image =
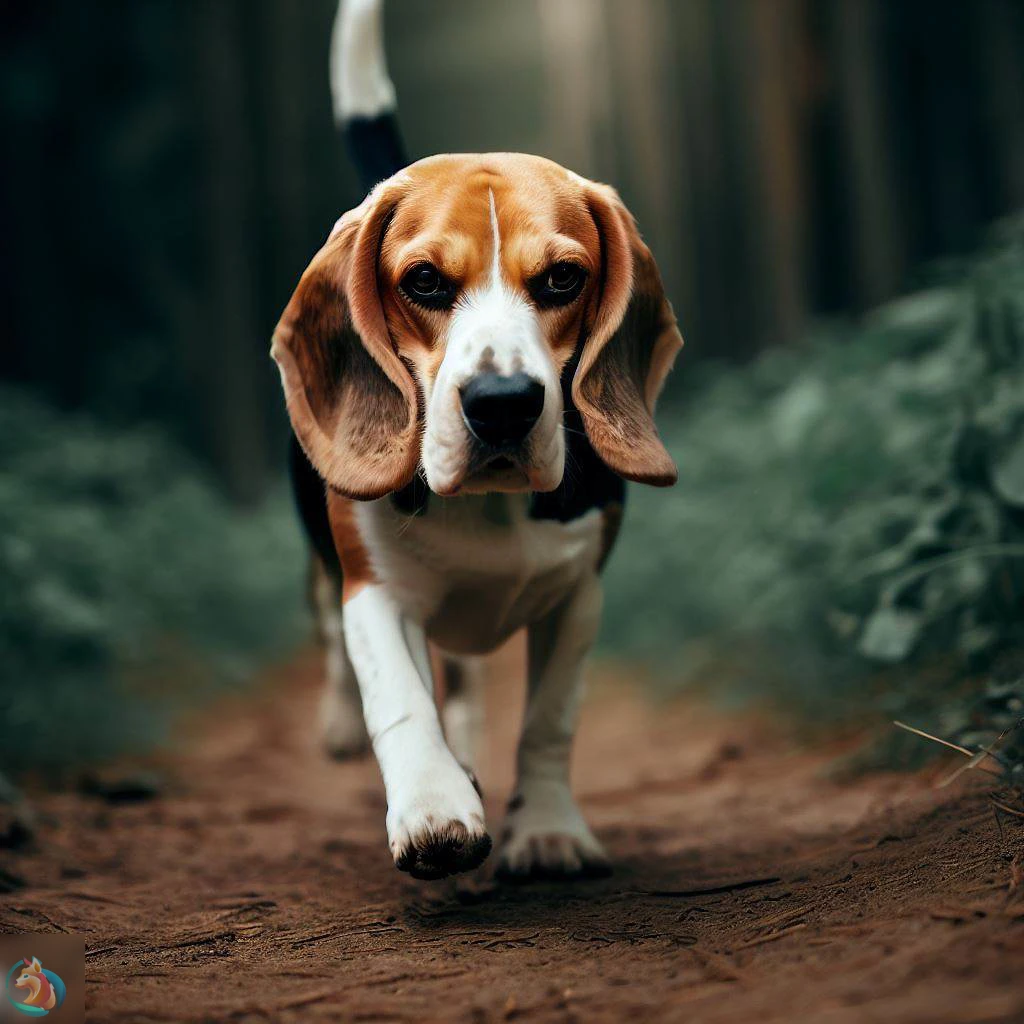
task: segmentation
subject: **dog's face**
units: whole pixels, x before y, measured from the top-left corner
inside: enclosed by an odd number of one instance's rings
[[[276,331],[272,352],[279,364],[293,427],[315,467],[332,487],[355,498],[372,498],[400,489],[421,466],[431,490],[443,495],[488,491],[549,491],[560,485],[565,465],[563,418],[566,399],[579,409],[590,443],[609,466],[625,477],[655,484],[673,483],[676,469],[658,439],[652,418],[655,399],[681,341],[653,260],[616,194],[540,158],[509,154],[441,156],[418,162],[377,187],[358,208],[343,216],[307,270]]]
[[[439,494],[489,490],[553,490],[561,480],[564,465],[561,372],[573,353],[600,270],[600,243],[595,224],[584,205],[571,200],[580,187],[543,165],[522,167],[515,162],[502,161],[502,174],[489,170],[490,164],[449,157],[414,166],[381,246],[378,279],[386,320],[401,358],[412,366],[424,404],[422,461],[429,487]]]
[[[34,981],[38,981],[42,976],[42,966],[40,961],[35,957],[30,958],[25,958],[23,967],[13,985],[18,988],[28,988],[32,987]]]

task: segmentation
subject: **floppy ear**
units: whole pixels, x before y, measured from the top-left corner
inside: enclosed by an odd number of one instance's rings
[[[400,198],[400,190],[386,182],[374,189],[359,207],[342,217],[324,246],[311,261],[275,330],[271,352],[279,368],[292,427],[310,462],[330,487],[349,497],[370,500],[405,487],[416,472],[420,455],[418,395],[415,383],[392,344],[378,289],[377,268],[383,234]]]
[[[653,257],[638,233],[634,220],[612,188],[588,183],[588,201],[601,239],[602,265],[597,314],[584,344],[572,386],[572,399],[580,412],[589,440],[600,457],[613,471],[628,479],[658,486],[669,486],[677,480],[676,466],[660,440],[653,419],[654,405],[675,357],[683,342]]]

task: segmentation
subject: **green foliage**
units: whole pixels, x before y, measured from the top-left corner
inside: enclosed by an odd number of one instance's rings
[[[12,388],[2,388],[0,400],[0,769],[51,768],[151,743],[163,733],[175,710],[216,686],[241,682],[297,636],[302,613],[302,544],[287,495],[283,491],[252,514],[232,509],[191,461],[161,435],[143,430],[115,434],[83,419],[69,419]]]
[[[669,493],[633,487],[623,536],[610,567],[605,642],[616,651],[659,660],[674,678],[695,679],[710,659],[760,693],[767,689],[821,709],[847,707],[839,693],[863,695],[864,674],[880,666],[942,658],[955,671],[1021,639],[1024,549],[1024,219],[1002,225],[976,260],[944,271],[933,287],[878,310],[856,328],[831,328],[801,347],[775,351],[746,368],[715,368],[698,374],[676,406],[660,410],[663,437],[680,464],[680,483]]]

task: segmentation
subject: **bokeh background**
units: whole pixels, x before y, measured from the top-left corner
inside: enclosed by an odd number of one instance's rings
[[[670,689],[699,684],[719,695],[755,695],[815,718],[882,715],[909,707],[955,731],[988,726],[1022,706],[1018,650],[1024,575],[1024,220],[1024,2],[1008,0],[388,0],[385,33],[409,153],[510,149],[540,153],[619,188],[657,256],[688,342],[661,405],[660,423],[682,471],[673,493],[632,491],[626,536],[612,563],[603,647]],[[68,765],[161,738],[179,709],[227,685],[247,685],[306,638],[303,547],[283,482],[286,423],[268,349],[271,330],[301,272],[339,213],[361,199],[331,111],[326,69],[334,0],[137,0],[97,4],[42,0],[0,8],[0,116],[3,120],[0,411],[0,769],[61,773]]]

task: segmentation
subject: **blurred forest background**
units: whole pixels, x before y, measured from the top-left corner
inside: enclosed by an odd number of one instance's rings
[[[1024,207],[1024,1],[1008,0],[388,0],[385,33],[409,153],[511,149],[540,153],[619,188],[657,256],[688,342],[661,405],[660,422],[682,470],[673,493],[633,492],[632,524],[614,561],[604,640],[611,651],[655,661],[669,679],[717,679],[725,649],[745,687],[835,711],[870,678],[884,707],[905,707],[913,680],[1019,707],[1019,679],[1001,657],[1018,646],[1024,588],[1024,224],[1012,215]],[[158,736],[168,709],[224,680],[242,682],[303,635],[303,553],[282,481],[287,424],[268,350],[271,331],[302,270],[340,212],[362,199],[331,115],[326,64],[335,0],[138,0],[93,4],[45,0],[0,7],[0,107],[6,144],[0,192],[5,233],[0,281],[5,316],[0,411],[0,767],[52,766]],[[878,676],[877,667],[912,664],[915,672]]]

